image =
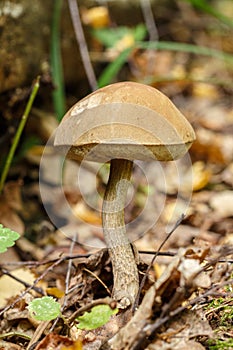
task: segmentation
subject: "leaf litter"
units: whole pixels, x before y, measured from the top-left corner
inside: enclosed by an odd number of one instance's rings
[[[141,281],[146,273],[146,280],[141,291],[139,302],[134,311],[127,310],[111,315],[109,321],[95,329],[79,329],[77,318],[91,312],[92,308],[104,304],[114,311],[115,305],[111,298],[112,282],[112,269],[103,238],[99,213],[86,204],[79,190],[70,182],[80,165],[71,163],[66,172],[64,182],[64,193],[74,215],[68,213],[55,186],[54,167],[47,168],[48,202],[54,216],[62,221],[58,230],[45,214],[41,201],[38,186],[38,148],[32,148],[25,156],[26,163],[13,167],[10,181],[6,185],[0,199],[0,223],[20,233],[21,237],[12,248],[0,255],[1,269],[0,285],[1,317],[0,348],[21,350],[66,349],[73,350],[88,349],[149,349],[216,349],[215,345],[227,349],[232,348],[232,323],[233,201],[232,197],[233,175],[233,138],[232,91],[230,86],[221,83],[220,79],[227,81],[231,75],[227,68],[212,58],[211,62],[182,52],[163,51],[152,53],[147,50],[135,49],[130,56],[125,78],[147,80],[148,68],[151,76],[150,82],[173,98],[195,128],[197,139],[190,151],[192,165],[184,170],[184,176],[177,200],[177,180],[174,175],[174,163],[164,166],[167,183],[165,189],[159,178],[154,175],[151,165],[147,165],[148,173],[154,176],[150,189],[156,199],[148,205],[147,211],[143,213],[143,206],[146,202],[145,179],[138,169],[134,169],[135,187],[133,198],[125,213],[128,222],[142,212],[138,225],[142,233],[150,219],[159,216],[156,224],[149,227],[146,234],[141,237],[135,236],[134,228],[129,233],[141,253],[138,265]],[[36,321],[29,312],[28,306],[32,301],[45,296],[55,298],[61,306],[62,316],[50,321]],[[179,2],[180,19],[187,10],[193,15],[193,23],[182,32],[186,39],[193,35],[192,25],[196,32],[195,40],[203,45],[213,39],[216,33],[203,30],[203,21],[189,5]],[[95,207],[101,208],[100,200],[95,197],[96,185],[100,194],[106,184],[107,169],[102,169],[96,181],[96,168],[91,166],[83,172],[82,184],[88,184],[88,198],[93,198]],[[186,196],[192,186],[192,196],[184,219],[165,244],[147,274],[147,268],[161,243],[166,240],[167,225],[175,226],[177,220],[186,209]],[[176,38],[175,27],[182,25],[174,19],[170,24],[171,33]],[[100,56],[107,57],[110,53],[101,46]],[[50,130],[50,122],[43,118],[44,128]],[[117,56],[118,46],[112,48],[112,56]],[[26,180],[15,181],[15,173]],[[160,216],[160,207],[165,202],[164,209]],[[219,81],[219,84],[207,83],[213,81]],[[229,45],[225,37],[224,45]],[[193,178],[190,184],[190,172]]]

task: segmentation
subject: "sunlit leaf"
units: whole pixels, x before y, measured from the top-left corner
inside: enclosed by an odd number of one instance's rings
[[[199,161],[197,162],[195,162],[192,167],[193,181],[193,190],[196,191],[197,191],[205,187],[208,183],[211,177],[211,173],[210,170],[205,168],[205,164],[203,162]]]
[[[109,321],[110,317],[118,312],[118,309],[111,309],[109,305],[98,305],[93,307],[90,312],[85,312],[84,315],[78,317],[77,319],[80,323],[76,326],[80,329],[91,330],[95,329],[104,325]]]
[[[47,296],[43,297],[34,299],[28,306],[30,316],[39,321],[49,321],[54,319],[60,315],[61,314],[60,305],[58,302],[56,302],[54,298]]]
[[[108,10],[106,6],[96,6],[89,9],[83,9],[82,14],[82,19],[83,23],[90,26],[94,28],[101,28],[105,27],[109,25],[110,19]]]
[[[46,288],[46,293],[57,298],[60,298],[64,296],[64,291],[63,291],[60,289],[56,287],[52,287],[50,288]]]
[[[117,42],[121,41],[125,36],[129,36],[129,35],[133,37],[135,41],[140,41],[144,39],[146,35],[147,31],[145,26],[144,24],[140,24],[134,28],[124,27],[126,26],[120,26],[116,28],[104,28],[93,30],[93,35],[104,45],[109,48],[111,48],[115,46]]]
[[[15,241],[21,236],[16,232],[11,230],[11,229],[3,227],[2,223],[1,225],[0,223],[0,253],[6,252],[8,247],[12,247],[15,243]]]

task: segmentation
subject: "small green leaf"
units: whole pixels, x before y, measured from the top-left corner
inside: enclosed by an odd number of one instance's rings
[[[60,303],[56,302],[54,298],[47,296],[43,297],[34,299],[28,306],[30,316],[39,321],[49,321],[54,319],[60,315],[61,314]]]
[[[0,253],[6,252],[8,247],[12,247],[15,243],[15,241],[21,236],[16,232],[11,230],[11,229],[3,227],[2,223],[1,225],[0,223]]]
[[[96,29],[92,31],[93,36],[96,38],[104,45],[108,48],[111,48],[115,46],[117,42],[124,38],[127,35],[132,35],[132,36],[135,40],[136,41],[142,41],[146,37],[147,31],[146,27],[144,24],[140,24],[135,27],[131,28],[124,26],[120,26],[116,28],[104,28]]]
[[[76,319],[80,322],[77,326],[80,329],[91,330],[95,329],[104,325],[109,321],[110,317],[118,312],[118,309],[111,309],[109,305],[104,304],[102,305],[94,306],[91,310],[90,312],[86,312],[81,316]]]
[[[135,41],[143,41],[145,38],[147,34],[147,30],[145,25],[144,24],[141,24],[137,25],[134,29],[134,35]]]
[[[114,28],[104,28],[96,29],[92,31],[93,36],[99,40],[102,44],[109,48],[114,47],[116,43],[120,40],[126,35],[130,33],[130,29],[126,27],[120,26],[122,27]]]

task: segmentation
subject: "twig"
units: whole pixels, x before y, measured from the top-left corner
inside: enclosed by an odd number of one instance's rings
[[[111,293],[109,289],[103,281],[94,273],[88,269],[86,268],[82,269],[86,271],[87,271],[87,272],[97,279],[100,283],[105,288],[109,295],[111,295]]]
[[[98,253],[99,251],[96,252],[84,254],[71,255],[67,255],[61,258],[54,258],[49,260],[37,261],[31,261],[9,262],[1,263],[0,265],[0,269],[1,267],[2,266],[22,266],[35,267],[50,264],[59,260],[59,261],[63,262],[64,261],[76,259],[87,258],[94,254]],[[153,251],[149,251],[139,250],[138,252],[141,254],[155,255],[159,256],[163,256],[172,257],[176,255],[176,252],[167,252]],[[218,259],[218,263],[233,263],[233,259],[220,258],[222,259]],[[208,258],[204,259],[210,263],[214,263],[216,259],[210,258]],[[233,250],[230,250],[226,252],[225,256],[233,254]]]
[[[165,252],[153,251],[149,251],[139,250],[138,253],[142,254],[153,255],[157,254],[159,256],[165,256],[172,257],[176,255],[176,253],[174,252]]]
[[[106,304],[111,306],[111,303],[114,301],[109,297],[105,297],[107,298],[103,298],[95,300],[94,300],[90,303],[86,305],[85,305],[74,312],[66,321],[67,324],[69,324],[73,322],[78,316],[82,314],[86,311],[91,309],[94,306],[102,304]]]
[[[155,23],[153,14],[151,6],[150,0],[140,0],[140,3],[144,19],[149,35],[149,40],[152,41],[157,41],[159,38],[158,31]]]
[[[15,306],[27,293],[31,291],[36,284],[45,277],[47,273],[54,269],[54,267],[58,266],[63,260],[63,257],[55,262],[50,266],[35,280],[33,285],[28,287],[25,291],[21,293],[21,294],[14,302],[7,306],[0,312],[0,316],[4,314],[7,311]]]
[[[10,150],[8,154],[0,180],[0,193],[1,193],[5,183],[11,164],[22,133],[24,128],[30,112],[35,98],[37,94],[40,84],[40,77],[38,76],[34,84],[27,103],[22,117],[18,127],[11,146]]]
[[[158,32],[154,18],[150,0],[140,0],[141,9],[143,14],[144,20],[145,21],[149,36],[149,41],[158,42],[159,38],[159,36]],[[148,48],[147,53],[147,73],[149,76],[153,76],[154,65],[155,59],[156,51],[150,50]]]
[[[3,273],[4,274],[8,276],[28,288],[28,287],[32,289],[38,293],[42,295],[46,295],[45,294],[42,289],[30,284],[15,276],[10,273],[7,269],[3,268],[1,269]]]
[[[63,304],[61,307],[61,313],[63,312],[67,304],[68,297],[69,291],[69,286],[71,271],[72,263],[72,259],[68,260],[68,265],[65,282],[65,295],[63,300]],[[74,238],[71,242],[70,248],[70,252],[68,252],[72,255],[73,250],[75,245],[76,239],[76,237],[74,237]],[[60,317],[58,316],[53,323],[52,328],[51,326],[50,331],[51,333],[54,329]]]
[[[77,4],[77,0],[68,0],[69,8],[72,21],[76,38],[77,42],[78,42],[79,46],[80,53],[84,67],[89,83],[90,86],[93,92],[95,90],[98,88],[97,80],[91,62],[89,54],[88,49],[83,30],[80,17],[79,9]]]
[[[62,12],[62,6],[63,0],[58,0],[53,2],[54,6],[52,19],[51,40],[51,67],[53,83],[55,87],[53,94],[53,98],[54,106],[57,118],[60,122],[65,112],[65,94],[64,81],[62,63],[60,43],[60,20]]]
[[[67,304],[67,297],[70,291],[69,290],[70,277],[71,275],[72,261],[70,258],[68,261],[68,265],[66,277],[65,282],[65,295],[63,305],[61,310],[63,311],[65,308]],[[76,240],[76,237],[74,237],[74,240],[72,240],[70,248],[70,255],[72,255],[72,251],[73,252]]]
[[[162,242],[150,263],[147,268],[146,272],[144,275],[140,284],[138,293],[135,301],[132,307],[132,308],[133,314],[138,307],[140,295],[142,290],[144,286],[150,270],[153,265],[155,260],[159,254],[160,251],[164,245],[173,233],[183,220],[185,216],[186,215],[182,214],[175,224],[175,225]]]
[[[2,262],[0,265],[0,269],[1,267],[2,266],[22,266],[35,267],[50,264],[57,261],[61,259],[61,258],[54,258],[49,260],[35,261],[29,260],[31,261],[9,262]],[[87,258],[96,253],[98,253],[98,251],[96,252],[84,254],[69,255],[63,256],[62,261],[72,260],[76,259]],[[142,254],[154,255],[154,254],[158,253],[159,256],[170,256],[172,257],[176,255],[176,253],[170,252],[163,252],[149,251],[139,250],[139,253]],[[230,261],[223,260],[223,262],[233,262],[233,261],[229,260]]]
[[[16,331],[10,331],[12,332],[8,332],[6,333],[0,334],[0,339],[4,338],[17,337],[28,340],[32,339],[30,338],[32,337],[24,333]]]
[[[41,337],[43,333],[44,333],[50,322],[51,321],[44,321],[40,323],[39,324],[36,329],[34,333],[33,332],[33,336],[30,341],[26,349],[27,350],[31,350],[35,349],[35,346]]]
[[[59,260],[61,262],[68,260],[76,259],[81,258],[87,258],[91,256],[93,254],[89,253],[87,254],[80,254],[68,256],[64,256],[61,258],[54,258],[49,260],[37,261],[31,261],[14,262],[10,262],[2,263],[0,266],[22,266],[35,267],[50,264]]]

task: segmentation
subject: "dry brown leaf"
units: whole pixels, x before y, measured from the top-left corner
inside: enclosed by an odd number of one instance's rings
[[[82,349],[82,345],[80,341],[73,341],[71,340],[67,337],[59,335],[54,333],[50,333],[41,341],[39,343],[34,350],[80,350]]]
[[[196,135],[197,139],[193,144],[191,150],[192,154],[194,154],[195,158],[200,160],[207,161],[211,163],[222,164],[226,164],[232,161],[233,149],[233,139],[231,134],[227,135],[228,134],[222,134],[214,132],[210,130],[199,127],[196,131]]]
[[[163,315],[169,314],[169,312],[182,305],[184,301],[186,301],[194,290],[202,284],[208,287],[210,283],[203,283],[203,278],[199,280],[198,277],[202,269],[201,263],[208,251],[203,250],[199,252],[188,249],[181,248],[168,267],[160,277],[149,289],[146,293],[140,306],[130,321],[112,338],[108,342],[108,344],[112,350],[130,350],[133,345],[137,344],[141,334],[145,334],[145,337],[151,335],[145,331],[144,327],[152,322],[153,312],[155,309],[157,314],[161,311]],[[194,321],[186,318],[186,324],[184,320],[179,325],[177,319],[174,320],[174,327],[178,324],[178,329],[174,331],[169,336],[169,332],[163,336],[169,339],[169,345],[170,343],[170,337],[172,338],[175,332],[179,334],[186,329],[186,340],[197,335],[210,333],[211,329],[207,323],[208,327],[204,329],[205,322],[201,328],[198,324],[195,329],[192,322]],[[174,338],[174,345],[180,342],[175,336]],[[164,345],[164,349],[173,349],[173,347],[169,348]],[[158,349],[155,347],[148,347],[148,349]],[[196,316],[191,313],[190,317],[194,317]],[[205,282],[208,281],[208,275]],[[159,317],[157,321],[159,322]]]
[[[224,236],[220,241],[221,244],[224,245],[229,246],[233,246],[233,230],[232,228],[232,232],[229,233],[225,235]]]
[[[172,162],[166,165],[165,172],[166,178],[166,182],[162,188],[166,193],[173,194],[178,192],[185,195],[191,195],[192,191],[197,191],[202,189],[208,184],[212,174],[211,170],[206,165],[203,161],[197,161],[187,168],[181,163],[177,162]]]
[[[153,344],[146,348],[146,350],[189,350],[203,350],[205,349],[201,344],[196,342],[193,340],[186,341],[182,339],[178,340],[169,342],[169,344],[160,341],[160,342]]]
[[[6,306],[7,300],[11,298],[16,296],[24,290],[25,290],[25,286],[6,275],[4,275],[0,277],[0,307],[2,307]],[[24,268],[20,268],[13,271],[11,271],[11,274],[17,277],[23,281],[32,285],[35,279],[35,277],[33,273],[28,269]]]
[[[231,162],[224,170],[221,175],[222,181],[223,181],[228,184],[233,187],[233,162]]]
[[[24,350],[22,349],[24,348],[19,345],[9,342],[3,341],[5,340],[0,340],[0,350]]]
[[[155,350],[159,349],[166,350],[177,350],[184,349],[182,350],[191,349],[195,350],[198,349],[204,349],[201,344],[190,339],[195,338],[199,336],[206,336],[210,337],[214,334],[207,320],[204,315],[200,315],[194,311],[185,311],[183,314],[169,322],[169,325],[165,332],[160,333],[158,337],[154,343],[149,345],[146,349],[149,350]]]
[[[98,225],[101,225],[101,217],[96,214],[95,212],[90,210],[84,203],[80,201],[75,205],[72,208],[72,210],[75,216],[87,223]]]
[[[225,218],[233,216],[233,191],[221,191],[223,192],[215,193],[213,194],[210,199],[209,203],[212,208],[216,213],[216,215],[217,215],[222,218]]]
[[[202,266],[201,268],[200,262],[195,259],[184,259],[180,264],[178,268],[178,269],[181,273],[182,278],[183,277],[184,281],[181,281],[181,283],[188,284],[192,283],[192,285],[201,288],[206,288],[210,287],[211,283],[211,281],[209,275],[202,271]]]
[[[19,262],[20,260],[20,258],[15,249],[9,249],[5,252],[0,254],[0,265],[4,265],[4,263],[9,262]]]
[[[159,297],[158,302],[157,308],[162,308],[164,313],[173,310],[187,300],[194,290],[198,287],[209,287],[210,283],[209,277],[206,273],[202,271],[203,267],[201,264],[209,249],[202,249],[200,253],[196,253],[192,250],[183,248],[179,248],[177,255],[173,259],[159,279],[155,283],[156,297]]]

